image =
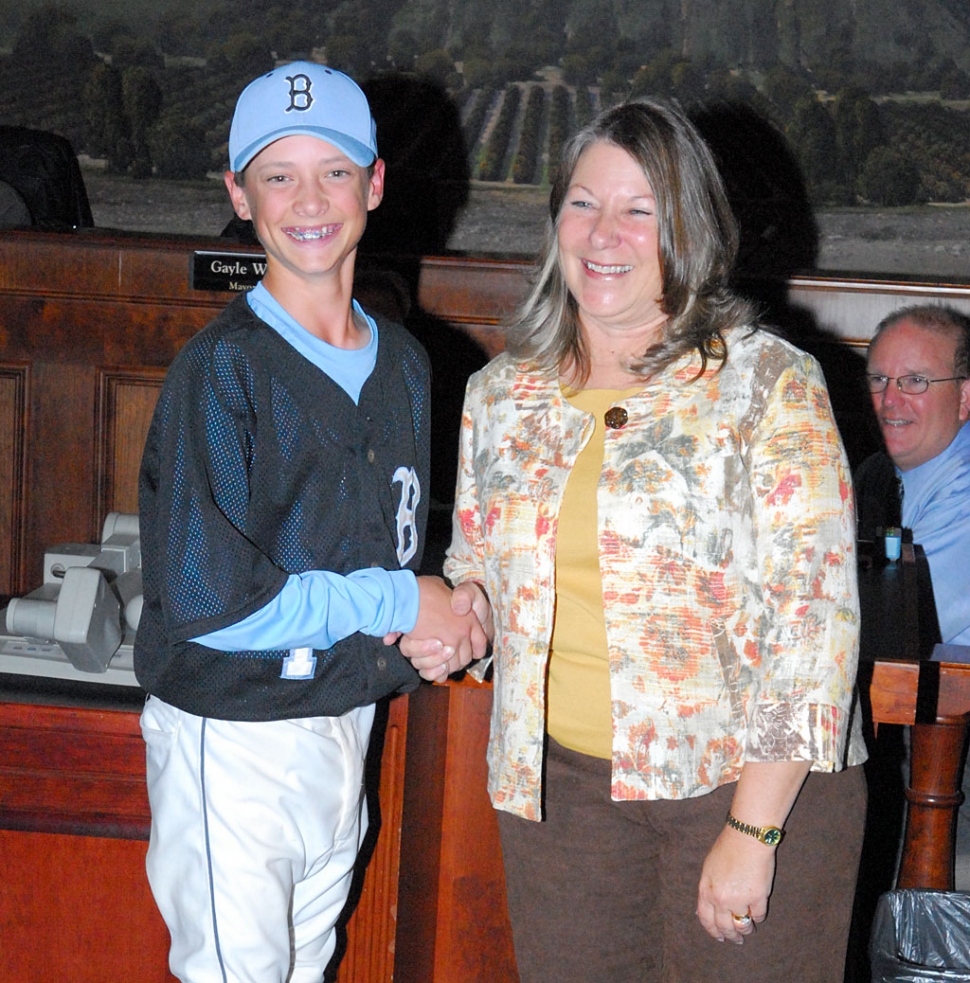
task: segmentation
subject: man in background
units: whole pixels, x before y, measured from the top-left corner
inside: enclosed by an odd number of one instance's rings
[[[879,324],[868,352],[867,380],[887,453],[874,454],[863,463],[856,477],[861,532],[871,534],[875,527],[899,525],[912,530],[913,541],[923,547],[929,563],[942,641],[970,646],[970,567],[965,558],[970,535],[970,427],[965,426],[970,414],[970,318],[951,308],[929,305],[904,308],[891,314]]]
[[[867,380],[886,450],[867,457],[855,476],[860,538],[870,539],[891,525],[911,530],[913,542],[922,546],[929,564],[941,640],[945,643],[970,647],[970,564],[967,560],[967,546],[970,541],[970,351],[970,318],[953,308],[935,305],[905,307],[889,315],[878,325],[868,353]],[[965,773],[963,784],[967,796],[957,824],[956,888],[970,890],[970,773]]]

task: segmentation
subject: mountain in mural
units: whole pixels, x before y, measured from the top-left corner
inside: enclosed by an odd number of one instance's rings
[[[486,31],[493,43],[524,35],[520,31],[537,25],[574,39],[584,32],[603,42],[615,36],[639,41],[646,53],[669,47],[694,60],[712,59],[731,66],[768,66],[776,62],[811,70],[834,59],[840,62],[912,63],[915,58],[950,57],[965,70],[970,70],[970,4],[965,0],[700,0],[533,0],[496,0],[484,7],[479,0],[409,0],[396,9],[393,29],[409,29],[420,35],[436,31],[447,44],[468,43]]]
[[[252,0],[242,5],[233,0],[25,0],[6,0],[0,13],[0,37],[14,43],[20,29],[41,10],[48,28],[65,20],[52,11],[70,11],[78,29],[101,47],[119,34],[147,38],[167,55],[205,56],[207,47],[247,33],[261,37],[282,57],[327,48],[368,53],[369,58],[395,49],[419,53],[441,48],[458,57],[472,49],[490,59],[514,47],[555,63],[571,52],[622,48],[644,63],[668,50],[697,64],[716,64],[730,68],[769,68],[777,64],[811,72],[836,69],[852,72],[861,66],[893,68],[947,59],[970,73],[970,3],[966,0],[489,0],[347,0]]]

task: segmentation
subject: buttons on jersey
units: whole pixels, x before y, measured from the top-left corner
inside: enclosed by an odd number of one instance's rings
[[[374,464],[376,457],[375,451],[371,447],[367,451],[367,459],[370,464]]]
[[[615,406],[607,410],[604,416],[604,422],[608,428],[616,430],[623,428],[628,423],[628,413],[625,408],[619,406]]]

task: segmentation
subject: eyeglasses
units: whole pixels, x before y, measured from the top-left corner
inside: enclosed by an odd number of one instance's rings
[[[939,382],[965,380],[967,376],[948,377],[939,379],[928,379],[919,375],[906,375],[893,379],[884,375],[867,374],[867,380],[870,393],[877,394],[884,392],[891,381],[895,381],[896,385],[900,392],[909,395],[918,395],[926,392],[930,384]]]

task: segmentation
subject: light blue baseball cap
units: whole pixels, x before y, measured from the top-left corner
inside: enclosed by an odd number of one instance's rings
[[[376,128],[366,97],[358,85],[345,74],[317,63],[298,61],[281,66],[251,82],[239,96],[231,124],[229,139],[229,162],[233,172],[241,172],[259,152],[278,139],[291,135],[309,135],[319,138],[342,150],[356,165],[368,167],[377,157]]]

